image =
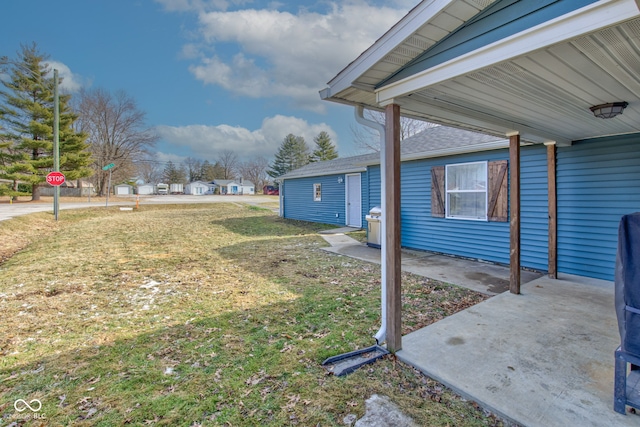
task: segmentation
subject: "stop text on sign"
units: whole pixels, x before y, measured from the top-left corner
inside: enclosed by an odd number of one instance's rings
[[[58,186],[62,185],[65,181],[65,175],[60,172],[50,172],[46,177],[46,182],[53,186]]]

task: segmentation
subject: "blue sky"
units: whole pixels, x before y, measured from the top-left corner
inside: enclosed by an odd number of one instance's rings
[[[313,137],[323,130],[329,133],[342,156],[358,154],[351,128],[356,126],[352,108],[320,100],[318,93],[330,79],[367,48],[415,5],[417,0],[292,1],[208,0],[3,0],[0,11],[5,18],[0,26],[0,55],[15,57],[20,45],[36,42],[41,52],[49,54],[51,62],[63,78],[63,89],[72,93],[83,87],[101,88],[113,92],[123,89],[146,112],[148,125],[155,127],[160,137],[157,147],[157,160],[162,161],[180,161],[187,157],[213,161],[222,150],[231,149],[244,161],[258,155],[271,158],[287,134],[301,135],[313,146]]]

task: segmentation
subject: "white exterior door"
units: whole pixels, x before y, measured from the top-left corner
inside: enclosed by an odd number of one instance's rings
[[[346,175],[346,226],[362,228],[362,215],[361,192],[361,174],[352,174],[350,175]]]

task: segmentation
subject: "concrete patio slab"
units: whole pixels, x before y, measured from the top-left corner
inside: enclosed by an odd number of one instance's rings
[[[614,352],[620,341],[614,307],[614,287],[612,282],[563,274],[556,280],[523,270],[521,296],[502,291],[508,290],[509,271],[508,267],[466,260],[425,252],[402,249],[402,270],[496,296],[403,337],[401,350],[396,353],[398,358],[492,412],[519,425],[530,427],[561,427],[640,426],[640,416],[632,414],[622,415],[613,411]],[[332,245],[324,250],[374,263],[380,263],[380,250],[369,247],[341,233],[322,235]]]
[[[499,415],[522,425],[531,427],[572,426],[640,426],[640,417],[632,414],[624,415],[613,412],[614,351],[620,341],[614,307],[613,282],[566,275],[557,280],[542,277],[523,286],[521,295],[504,293],[403,337],[402,350],[397,353],[398,358]]]

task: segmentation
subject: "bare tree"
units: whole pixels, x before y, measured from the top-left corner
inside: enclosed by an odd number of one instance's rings
[[[187,177],[188,182],[199,181],[203,179],[202,172],[203,168],[203,164],[200,160],[188,157],[183,161]]]
[[[219,156],[216,161],[219,164],[223,171],[223,179],[228,180],[233,179],[238,165],[238,157],[236,153],[230,150],[223,150]]]
[[[354,137],[355,145],[366,151],[373,152],[380,152],[380,136],[377,131],[365,126],[358,125],[350,127]],[[433,123],[401,117],[400,122],[400,136],[401,140],[410,137],[427,129],[438,125]],[[385,113],[378,111],[364,109],[364,118],[381,124],[385,124]]]
[[[256,192],[264,186],[267,179],[267,170],[269,167],[269,161],[263,157],[256,157],[251,160],[240,163],[238,170],[239,174],[245,179],[250,180],[255,186]]]
[[[120,91],[113,95],[108,91],[101,89],[81,90],[77,109],[79,130],[87,134],[94,161],[93,168],[95,172],[97,190],[100,195],[104,195],[109,173],[103,170],[104,166],[114,163],[112,171],[116,181],[127,179],[131,177],[131,173],[135,170],[133,166],[135,162],[142,160],[146,157],[158,138],[154,131],[145,125],[145,113],[138,109],[135,101],[124,92]]]
[[[161,181],[162,175],[162,170],[160,166],[156,161],[150,160],[144,160],[136,163],[138,177],[146,183],[157,183]]]

